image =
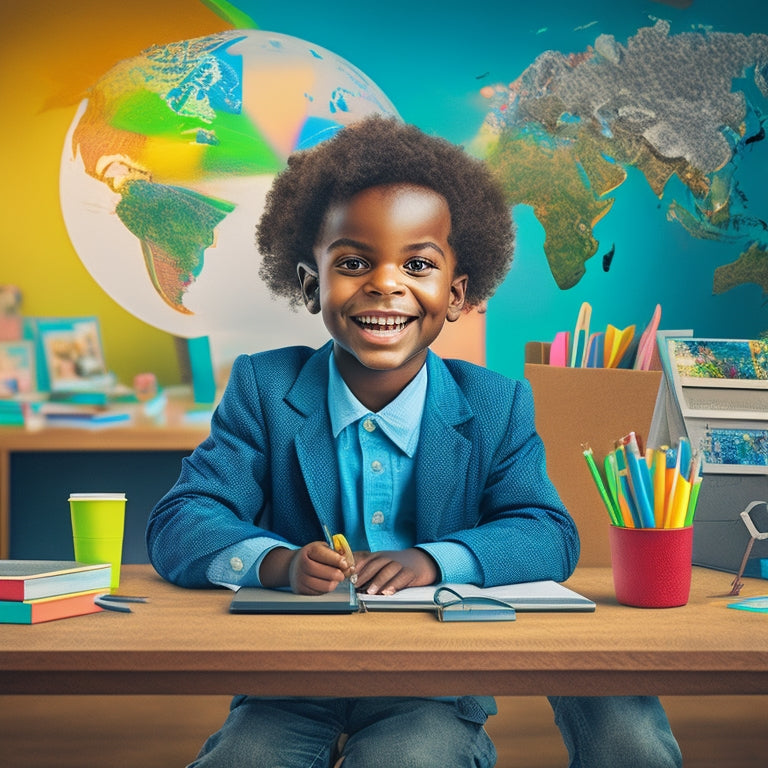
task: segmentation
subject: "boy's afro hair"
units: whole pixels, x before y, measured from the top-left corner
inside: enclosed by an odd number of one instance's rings
[[[509,208],[499,187],[482,161],[471,158],[459,147],[391,118],[375,116],[358,121],[312,149],[296,152],[289,157],[286,169],[279,174],[266,198],[266,206],[257,230],[257,243],[263,258],[260,274],[273,294],[289,298],[293,306],[303,303],[296,267],[300,261],[314,263],[313,249],[325,214],[331,204],[348,200],[360,191],[374,186],[403,183],[427,187],[442,195],[448,202],[451,218],[451,234],[449,240],[457,257],[457,274],[468,274],[466,306],[470,308],[481,304],[492,295],[505,276],[511,262],[514,245],[514,229]]]

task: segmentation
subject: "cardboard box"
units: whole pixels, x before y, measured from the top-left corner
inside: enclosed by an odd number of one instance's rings
[[[623,369],[564,368],[526,362],[523,372],[532,385],[536,414],[536,428],[545,443],[548,473],[577,525],[581,541],[580,566],[610,566],[608,534],[610,519],[588,470],[583,454],[582,444],[589,444],[599,465],[612,449],[616,439],[633,430],[645,439],[648,434],[661,379],[661,371],[638,371]]]

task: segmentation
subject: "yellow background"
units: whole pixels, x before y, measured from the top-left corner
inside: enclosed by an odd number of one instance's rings
[[[13,3],[4,2],[0,11],[0,91],[3,103],[2,174],[0,202],[3,248],[0,283],[19,285],[23,295],[23,314],[37,316],[97,316],[100,320],[107,365],[123,382],[130,383],[137,372],[150,371],[156,373],[161,384],[174,384],[180,379],[174,337],[144,323],[121,308],[95,282],[80,261],[67,235],[59,203],[59,166],[65,137],[78,105],[90,85],[121,59],[129,58],[152,45],[205,35],[228,28],[228,24],[201,3],[185,0],[133,0],[126,4],[101,0],[26,0]]]

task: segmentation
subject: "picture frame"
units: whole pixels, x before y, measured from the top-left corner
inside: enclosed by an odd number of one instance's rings
[[[114,375],[107,371],[98,317],[59,317],[55,318],[37,318],[34,324],[38,350],[38,359],[42,370],[38,380],[41,386],[51,392],[85,392],[110,388],[115,384]]]
[[[30,393],[36,391],[36,370],[34,345],[29,340],[15,340],[13,341],[0,341],[0,398],[8,398]]]
[[[685,336],[665,336],[659,347],[675,420],[681,420],[680,434],[686,434],[693,450],[701,452],[704,474],[768,474],[768,341],[764,339],[722,339],[702,338]]]

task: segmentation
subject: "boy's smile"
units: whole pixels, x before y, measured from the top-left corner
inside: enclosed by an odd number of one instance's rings
[[[324,219],[313,251],[317,267],[304,263],[298,268],[308,310],[320,313],[334,341],[334,351],[341,375],[360,401],[373,410],[379,410],[396,396],[416,374],[425,360],[428,346],[437,338],[446,320],[457,320],[465,301],[466,276],[456,276],[456,258],[450,244],[451,218],[447,200],[431,189],[411,185],[391,184],[364,189],[347,201],[330,206]]]

